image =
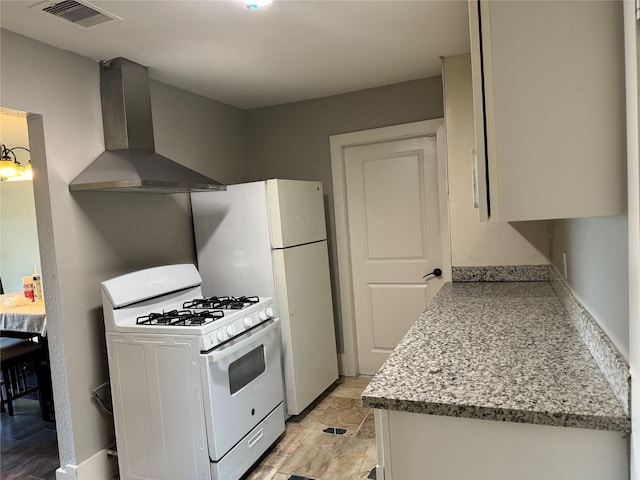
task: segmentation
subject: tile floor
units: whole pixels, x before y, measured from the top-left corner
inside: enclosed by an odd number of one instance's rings
[[[372,471],[376,464],[375,430],[372,409],[361,407],[360,395],[371,379],[368,377],[341,377],[334,385],[301,414],[286,421],[286,433],[269,453],[245,476],[245,480],[365,480],[374,478]]]

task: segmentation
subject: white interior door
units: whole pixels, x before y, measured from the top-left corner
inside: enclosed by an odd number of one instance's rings
[[[444,280],[431,276],[425,280],[422,276],[442,266],[436,136],[416,137],[345,148],[345,164],[346,194],[353,288],[353,297],[359,370],[360,374],[374,374],[442,285]]]

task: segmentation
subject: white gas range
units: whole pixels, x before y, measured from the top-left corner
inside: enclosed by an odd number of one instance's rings
[[[124,479],[192,479],[232,480],[240,478],[248,469],[284,431],[283,389],[281,358],[280,321],[275,317],[273,299],[263,297],[202,297],[200,274],[193,265],[181,264],[158,267],[131,273],[103,282],[103,304],[120,476]]]

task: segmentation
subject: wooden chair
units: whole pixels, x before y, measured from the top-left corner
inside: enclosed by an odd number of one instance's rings
[[[2,374],[0,409],[3,413],[6,404],[9,415],[13,416],[13,400],[24,396],[40,389],[40,376],[39,367],[42,350],[42,345],[33,341],[18,338],[0,337],[0,370]],[[35,380],[30,379],[28,373],[28,366],[31,366]]]

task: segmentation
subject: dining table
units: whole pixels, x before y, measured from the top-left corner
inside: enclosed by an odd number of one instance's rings
[[[0,330],[8,336],[12,333],[20,334],[19,336],[32,336],[46,337],[46,313],[44,301],[30,301],[20,293],[0,294]]]
[[[0,336],[27,339],[31,339],[43,345],[43,352],[39,365],[35,366],[38,370],[39,393],[38,395],[42,418],[50,422],[54,418],[53,401],[47,335],[47,326],[45,302],[41,300],[35,301],[25,298],[22,292],[0,294]]]

